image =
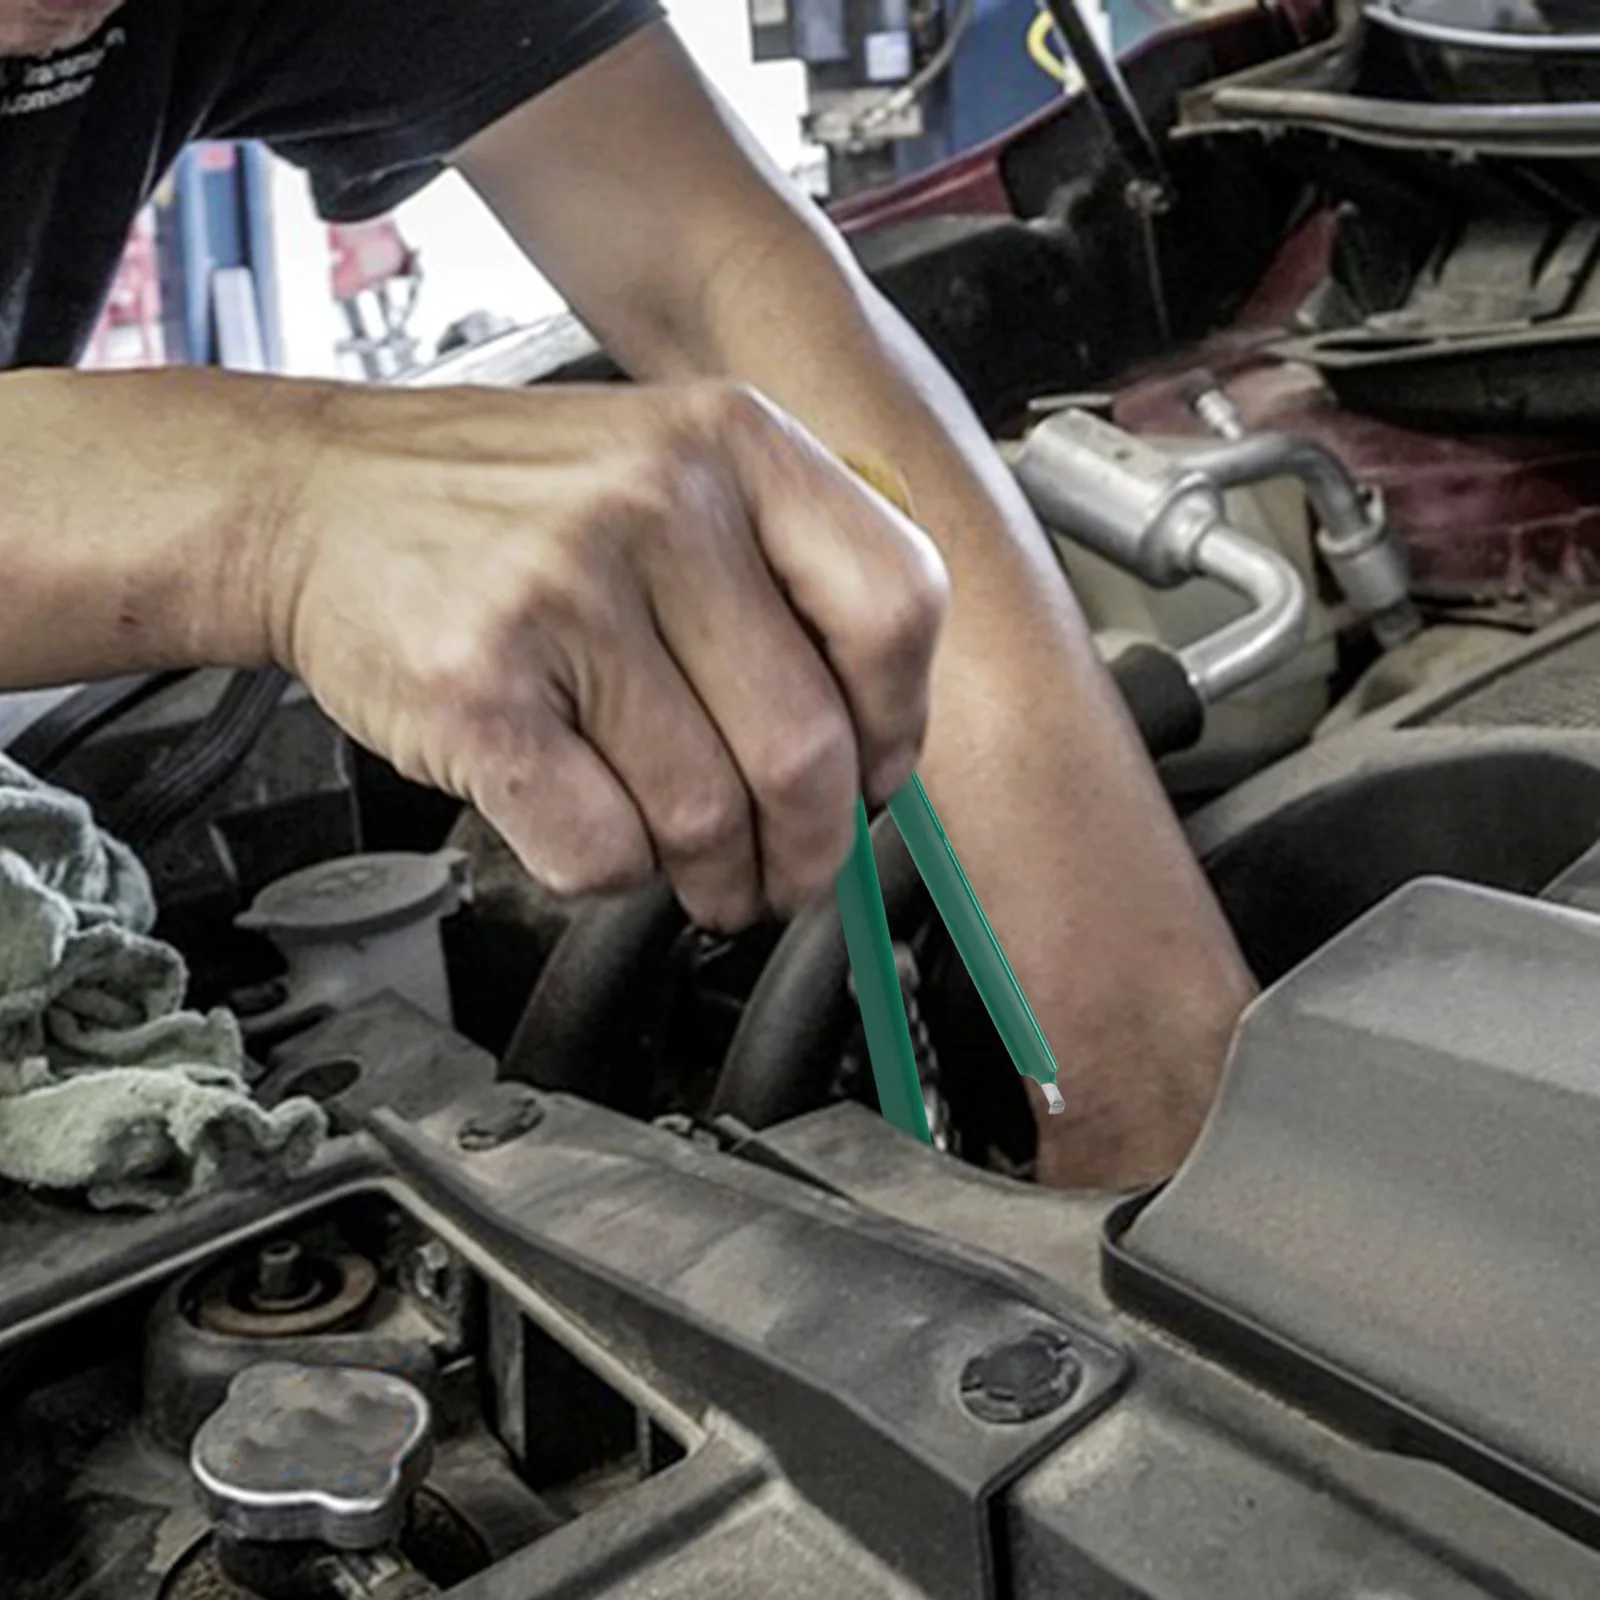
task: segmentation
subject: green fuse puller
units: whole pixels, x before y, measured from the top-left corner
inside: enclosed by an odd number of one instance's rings
[[[1040,1083],[1053,1114],[1064,1111],[1053,1054],[1009,961],[948,838],[920,778],[914,776],[888,803],[888,809],[1018,1072]],[[882,1114],[891,1124],[928,1144],[931,1140],[864,807],[858,802],[855,844],[836,881],[837,896]]]
[[[1065,1110],[1053,1054],[1012,967],[951,844],[920,778],[915,775],[888,801],[888,809],[1018,1072],[1040,1083],[1053,1115]],[[931,1139],[863,803],[858,801],[855,837],[852,853],[836,879],[837,897],[882,1114],[892,1125],[928,1144]],[[874,489],[904,514],[911,515],[908,490],[899,475],[881,463],[852,457],[848,464]]]

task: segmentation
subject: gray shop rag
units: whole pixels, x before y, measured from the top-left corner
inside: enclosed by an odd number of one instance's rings
[[[308,1162],[326,1131],[320,1106],[302,1098],[268,1110],[250,1098],[238,1025],[225,1010],[202,1014],[182,1009],[189,976],[179,952],[151,936],[156,911],[149,878],[132,851],[97,828],[84,800],[44,783],[0,754],[0,1175],[25,1185],[84,1192],[92,1206],[158,1209],[211,1189],[285,1175]]]

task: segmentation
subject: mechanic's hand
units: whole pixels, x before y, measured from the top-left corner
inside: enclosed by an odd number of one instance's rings
[[[420,391],[333,390],[318,414],[317,452],[283,524],[270,622],[276,652],[352,736],[391,759],[404,774],[470,800],[502,832],[534,875],[560,894],[620,888],[663,868],[693,919],[708,927],[737,928],[769,906],[788,912],[828,887],[851,842],[856,792],[884,799],[910,775],[924,736],[931,660],[948,599],[945,573],[932,543],[775,408],[738,386],[701,383],[684,386]]]

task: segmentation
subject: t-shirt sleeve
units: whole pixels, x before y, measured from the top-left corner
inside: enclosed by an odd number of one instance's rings
[[[390,209],[429,183],[452,153],[497,120],[663,15],[659,0],[264,0],[235,39],[226,81],[216,86],[199,137],[260,139],[310,173],[319,209],[329,222],[360,222]]]

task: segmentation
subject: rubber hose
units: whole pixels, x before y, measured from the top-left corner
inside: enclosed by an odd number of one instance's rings
[[[147,850],[192,816],[241,768],[275,711],[291,679],[278,668],[234,672],[213,710],[185,737],[171,757],[133,787],[108,820],[109,829],[137,850]]]
[[[826,1104],[841,1054],[859,1012],[847,986],[849,965],[838,907],[830,895],[804,910],[784,933],[756,985],[728,1051],[711,1106],[711,1116],[726,1115],[757,1131]],[[897,830],[885,813],[872,828],[873,846],[891,931],[898,938],[910,937],[931,913],[931,902]]]
[[[1117,656],[1109,668],[1149,754],[1156,759],[1191,748],[1199,741],[1205,726],[1205,707],[1176,653],[1153,644],[1136,644]]]
[[[643,1111],[650,1089],[638,1069],[639,1000],[643,986],[651,981],[689,921],[667,884],[657,883],[629,894],[586,902],[578,906],[541,972],[500,1067],[500,1077],[526,1082],[547,1090],[569,1092],[620,1110]]]
[[[94,735],[151,698],[190,675],[186,670],[126,675],[89,683],[24,729],[11,742],[6,753],[36,776],[47,778]]]

